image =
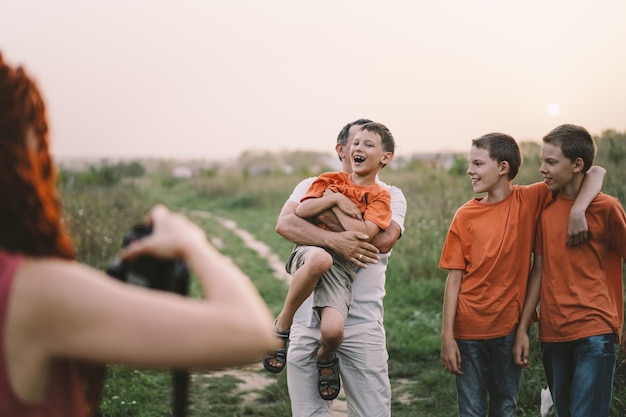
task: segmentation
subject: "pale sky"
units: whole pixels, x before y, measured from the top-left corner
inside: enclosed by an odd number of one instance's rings
[[[507,132],[519,140],[537,140],[561,122],[583,125],[594,135],[608,129],[626,131],[626,2],[622,0],[452,0],[448,1],[292,0],[182,0],[0,0],[0,50],[6,61],[22,65],[36,78],[47,101],[51,125],[52,150],[56,157],[146,157],[222,159],[235,157],[245,150],[299,150],[332,151],[337,133],[345,123],[364,116],[386,124],[397,141],[396,155],[453,150],[468,151],[471,139],[492,131]],[[548,103],[558,103],[559,115],[548,114]]]

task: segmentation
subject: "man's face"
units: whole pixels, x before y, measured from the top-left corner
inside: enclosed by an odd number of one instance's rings
[[[339,145],[341,149],[338,150],[342,163],[342,170],[348,173],[352,173],[352,168],[351,164],[350,151],[352,144],[356,135],[359,131],[363,125],[354,125],[350,127],[348,133],[348,137],[345,145]]]
[[[352,143],[357,133],[361,130],[362,126],[363,125],[354,125],[350,127],[347,140],[345,147],[348,149],[352,146]]]

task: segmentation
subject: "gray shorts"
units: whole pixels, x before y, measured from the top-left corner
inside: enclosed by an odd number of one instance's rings
[[[321,277],[314,291],[313,304],[313,308],[319,318],[319,310],[324,307],[331,307],[337,310],[343,314],[344,318],[347,317],[352,299],[352,283],[356,276],[356,272],[351,269],[352,265],[333,253],[329,252],[333,258],[333,264],[329,270]],[[309,246],[297,245],[293,250],[286,264],[286,271],[292,275],[305,263],[307,255],[311,250],[325,250],[315,246]]]

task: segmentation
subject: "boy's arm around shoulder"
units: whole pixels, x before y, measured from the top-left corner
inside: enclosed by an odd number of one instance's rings
[[[568,224],[568,245],[572,246],[576,246],[588,240],[588,227],[585,215],[586,211],[593,200],[601,190],[606,170],[599,166],[592,166],[585,175],[581,188],[571,209]]]

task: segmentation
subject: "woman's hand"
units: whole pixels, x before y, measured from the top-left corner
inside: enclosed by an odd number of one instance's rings
[[[141,255],[150,255],[161,258],[186,258],[190,250],[199,245],[206,244],[206,236],[203,230],[192,222],[186,217],[180,214],[170,212],[164,205],[156,205],[151,211],[149,218],[149,222],[152,226],[153,230],[151,234],[141,239],[132,242],[122,251],[121,255],[122,259],[132,259]]]

